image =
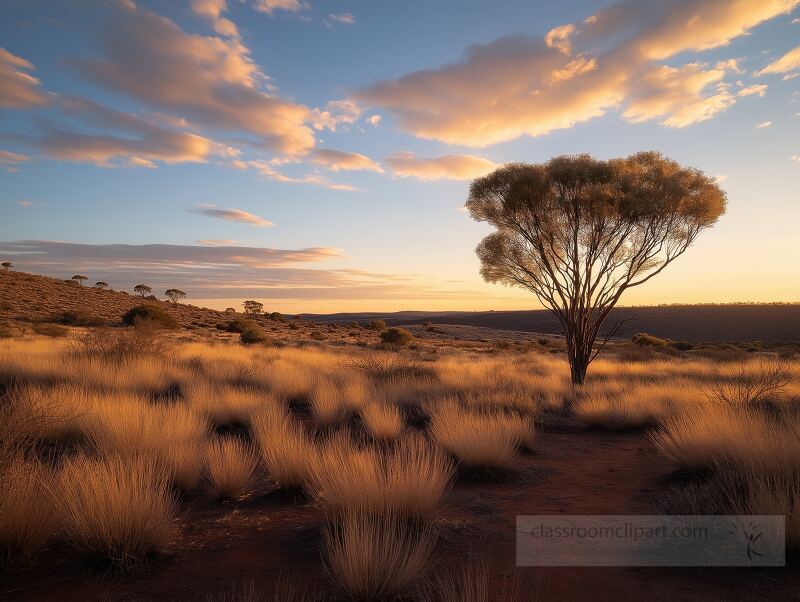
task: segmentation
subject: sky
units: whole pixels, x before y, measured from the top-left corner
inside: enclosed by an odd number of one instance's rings
[[[491,230],[463,210],[470,182],[509,161],[539,163],[557,155],[587,153],[606,160],[652,149],[714,177],[728,195],[728,213],[659,276],[623,295],[622,304],[764,301],[800,301],[800,0],[473,1],[203,0],[146,1],[114,0],[3,0],[0,4],[0,259],[13,261],[16,269],[68,279],[77,272],[125,291],[144,281],[157,293],[174,286],[188,292],[188,302],[214,307],[240,306],[242,299],[258,299],[272,312],[525,309],[541,307],[527,291],[482,282],[475,247]]]

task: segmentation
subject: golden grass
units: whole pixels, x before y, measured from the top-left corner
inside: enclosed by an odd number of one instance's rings
[[[253,417],[251,428],[263,463],[271,479],[281,488],[288,489],[303,487],[309,482],[313,468],[317,460],[317,450],[315,445],[307,436],[302,426],[293,419],[282,408],[276,407],[266,408]]]
[[[168,489],[169,473],[165,468],[147,459],[114,456],[101,459],[80,456],[67,461],[61,471],[55,493],[63,519],[65,536],[76,549],[118,566],[125,567],[153,553],[165,549],[172,539],[175,527],[176,505]]]
[[[347,595],[355,599],[372,600],[386,600],[407,593],[417,585],[427,572],[437,539],[435,531],[431,527],[417,523],[410,523],[402,517],[392,514],[377,514],[351,511],[340,517],[338,521],[327,524],[323,530],[323,538],[327,570],[338,587]]]
[[[403,431],[404,425],[403,417],[399,409],[396,405],[388,403],[371,402],[364,406],[359,413],[366,430],[373,440],[381,442],[391,441],[397,439]]]
[[[430,430],[436,442],[446,451],[456,457],[461,465],[468,468],[509,469],[514,465],[520,446],[521,428],[517,418],[503,413],[481,413],[463,409],[457,402],[445,401],[440,403],[433,409]]]
[[[207,472],[212,491],[218,498],[227,499],[238,499],[247,493],[258,466],[258,457],[250,446],[235,438],[224,438],[217,441],[210,443],[207,452]]]
[[[59,522],[54,500],[47,488],[47,484],[52,480],[51,470],[38,461],[27,461],[18,456],[7,462],[0,470],[0,563],[5,559],[28,555],[40,549],[55,533],[59,526]]]
[[[348,422],[353,414],[353,406],[347,401],[341,388],[331,381],[326,379],[319,382],[314,389],[311,398],[311,408],[316,424],[322,429],[340,426]]]
[[[426,517],[431,513],[449,487],[453,474],[452,464],[446,456],[435,449],[420,436],[408,436],[388,451],[369,447],[358,447],[343,433],[327,441],[321,448],[318,461],[312,465],[311,489],[317,502],[328,515],[335,516],[350,510],[358,510],[370,512],[386,512],[402,516]]]

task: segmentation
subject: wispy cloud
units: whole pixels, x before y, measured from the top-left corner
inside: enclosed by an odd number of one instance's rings
[[[244,223],[259,227],[265,227],[275,225],[270,221],[246,211],[239,209],[222,208],[212,204],[203,204],[189,211],[194,213],[228,221]]]
[[[239,161],[236,166],[243,169],[251,168],[255,170],[262,176],[268,179],[280,182],[298,184],[307,184],[324,187],[332,190],[347,191],[354,191],[358,189],[352,185],[333,182],[324,176],[319,174],[307,174],[297,177],[289,176],[283,173],[270,163],[262,160]]]
[[[254,9],[267,14],[272,15],[277,11],[298,12],[305,9],[306,5],[298,0],[254,0],[253,5]]]
[[[0,150],[0,167],[10,172],[18,172],[20,164],[30,161],[30,156],[25,155],[8,151]]]
[[[772,126],[772,121],[765,121],[756,125],[757,128],[762,129],[768,128]]]
[[[755,95],[762,97],[766,94],[767,86],[766,84],[759,84],[757,85],[753,85],[743,88],[737,92],[737,96],[741,97]]]
[[[408,151],[396,152],[383,160],[392,169],[395,175],[403,177],[412,177],[422,180],[450,179],[457,180],[467,180],[484,175],[500,166],[485,158],[473,155],[449,155],[437,157],[418,157]]]
[[[315,164],[323,166],[333,171],[372,171],[382,173],[383,169],[375,162],[363,154],[342,151],[331,149],[317,149],[311,156],[311,162]]]
[[[46,94],[42,92],[39,86],[41,82],[29,73],[35,69],[34,65],[27,60],[11,53],[0,46],[0,108],[24,109],[46,104],[49,100]]]
[[[232,246],[238,243],[236,240],[224,239],[200,239],[196,241],[199,244],[206,246]]]
[[[769,64],[758,72],[759,75],[778,74],[787,74],[800,69],[800,46],[798,46],[788,52],[779,58]]]
[[[330,14],[325,21],[326,25],[330,26],[334,24],[353,25],[357,22],[354,14],[345,12],[347,13]]]

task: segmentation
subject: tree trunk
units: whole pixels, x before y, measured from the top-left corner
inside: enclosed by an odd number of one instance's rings
[[[569,358],[570,363],[571,379],[573,385],[583,385],[584,383],[588,366],[588,362],[586,358],[582,357],[578,358],[574,357]]]

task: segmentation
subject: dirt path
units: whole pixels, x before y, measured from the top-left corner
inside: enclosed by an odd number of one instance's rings
[[[442,504],[437,520],[441,532],[440,563],[454,569],[470,557],[488,560],[494,590],[499,592],[512,573],[525,593],[522,600],[705,600],[792,599],[800,596],[800,572],[796,570],[581,568],[515,568],[515,522],[517,514],[651,514],[667,487],[664,481],[670,467],[654,453],[644,433],[613,434],[585,431],[542,433],[537,454],[521,456],[518,476],[503,482],[459,481]],[[261,494],[237,505],[219,505],[197,500],[187,515],[174,551],[148,568],[139,576],[100,581],[95,571],[80,567],[62,550],[54,549],[39,559],[36,565],[25,569],[10,569],[0,580],[0,600],[204,600],[208,593],[219,593],[251,580],[256,590],[270,593],[280,574],[321,592],[330,588],[319,555],[319,518],[313,507],[277,496]]]

